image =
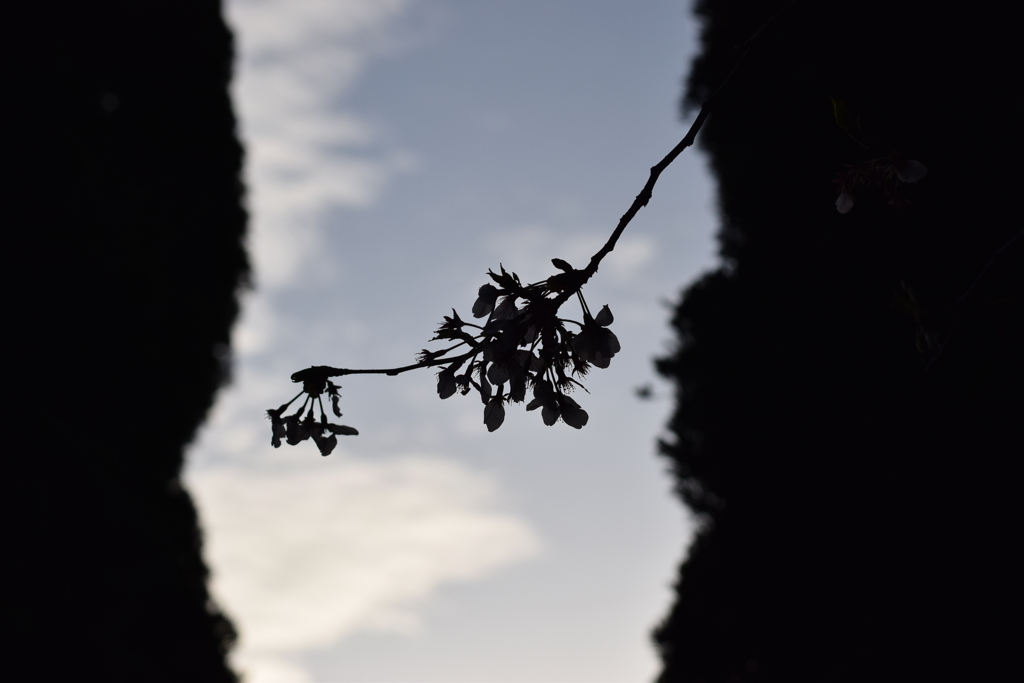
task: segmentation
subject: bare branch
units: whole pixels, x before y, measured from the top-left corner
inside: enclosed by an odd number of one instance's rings
[[[588,423],[588,414],[567,394],[584,385],[569,375],[585,376],[591,367],[606,368],[621,346],[609,328],[614,319],[607,305],[593,316],[580,290],[597,271],[602,259],[613,251],[626,226],[650,200],[661,173],[693,142],[721,94],[728,88],[738,69],[777,17],[797,3],[791,0],[742,45],[745,50],[719,88],[705,101],[686,135],[663,159],[651,168],[648,180],[601,249],[593,255],[585,269],[577,270],[559,258],[551,261],[561,272],[542,282],[523,285],[514,272],[488,273],[495,284],[484,284],[472,311],[475,317],[488,317],[483,328],[462,320],[455,312],[443,322],[433,341],[441,339],[462,340],[458,345],[439,351],[423,351],[420,362],[401,367],[380,369],[354,369],[314,366],[292,374],[291,381],[303,383],[303,392],[286,405],[266,411],[272,423],[273,445],[278,447],[284,437],[291,446],[312,437],[324,456],[330,453],[337,442],[336,435],[357,435],[355,428],[329,423],[321,397],[326,392],[331,398],[334,415],[341,417],[338,404],[340,386],[331,383],[330,378],[359,374],[395,375],[427,367],[446,366],[438,376],[438,395],[444,400],[460,390],[463,395],[476,388],[484,404],[484,422],[490,432],[498,428],[504,420],[504,402],[525,402],[528,387],[533,389],[533,399],[526,407],[527,411],[540,408],[543,420],[549,426],[560,420],[577,430]],[[582,309],[583,324],[558,317],[559,308],[575,295]],[[309,396],[292,415],[283,414],[303,393]],[[467,343],[472,348],[460,356],[439,357]],[[465,325],[481,330],[474,338],[462,330]],[[581,328],[575,333],[565,329],[564,322],[572,322]],[[468,359],[468,366],[462,375],[454,376]],[[313,398],[321,414],[316,420]]]
[[[478,353],[475,349],[459,356],[438,358],[431,360],[395,368],[379,369],[354,369],[336,368],[328,366],[315,366],[293,373],[290,379],[294,382],[302,382],[315,375],[327,378],[359,374],[377,374],[391,376],[395,376],[409,371],[423,368],[449,364],[454,362],[463,361]]]

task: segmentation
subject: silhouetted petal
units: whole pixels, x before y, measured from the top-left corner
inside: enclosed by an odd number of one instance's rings
[[[333,433],[329,434],[328,436],[324,437],[319,429],[312,433],[312,437],[318,448],[322,456],[328,456],[338,444],[337,436]]]
[[[854,199],[852,195],[845,191],[840,193],[840,194],[836,202],[837,211],[842,214],[845,214],[851,211],[854,205]]]
[[[496,385],[502,384],[509,380],[509,375],[508,369],[504,363],[496,362],[489,365],[487,373],[487,379],[492,383]]]
[[[482,401],[485,405],[492,395],[492,388],[486,377],[482,374],[481,374],[479,387]]]
[[[491,270],[488,270],[488,275],[502,287],[508,290],[514,290],[521,287],[521,283],[518,276],[514,272],[510,274],[511,273],[506,272],[502,264],[499,264],[501,272],[501,275],[495,273]]]
[[[496,320],[505,320],[513,318],[519,313],[519,309],[515,305],[516,295],[509,295],[504,297],[494,310],[493,317]]]
[[[339,425],[331,424],[326,427],[334,434],[350,436],[358,435],[359,432],[354,428],[344,425]]]
[[[573,339],[572,346],[579,358],[600,368],[607,368],[612,357],[621,350],[620,344],[613,332],[605,327],[597,325],[595,321],[586,321],[583,330]]]
[[[446,351],[442,350],[432,351],[427,349],[423,349],[415,356],[418,363],[428,363],[444,355]]]
[[[597,325],[604,327],[611,325],[614,319],[612,314],[608,305],[604,305],[594,320]]]
[[[286,430],[286,442],[290,445],[296,445],[309,438],[308,430],[301,420],[299,414],[295,414],[284,418],[284,422]]]
[[[576,429],[580,429],[587,424],[589,417],[588,413],[579,406],[572,398],[564,395],[560,397],[561,404],[561,416],[563,421],[570,426]]]
[[[902,163],[895,166],[896,175],[900,181],[907,183],[914,183],[924,178],[927,173],[927,169],[922,163],[915,160],[907,160]]]
[[[492,432],[499,428],[503,422],[505,417],[505,411],[502,397],[500,393],[491,399],[487,403],[484,410],[484,422],[489,432]]]
[[[543,369],[544,365],[542,361],[532,351],[525,349],[520,349],[517,353],[517,361],[524,370],[534,373],[539,372]]]
[[[610,359],[621,350],[621,346],[615,334],[610,329],[601,329],[596,332],[597,349],[598,353]]]
[[[443,316],[444,322],[441,324],[436,332],[437,338],[452,338],[450,333],[460,331],[465,324],[458,315],[454,308],[452,310],[452,316]]]
[[[280,447],[282,438],[286,436],[286,429],[284,421],[281,415],[283,409],[271,409],[267,411],[267,416],[271,419],[272,425],[272,446],[276,448]]]
[[[478,291],[478,297],[473,306],[472,313],[475,318],[480,318],[486,316],[493,310],[495,302],[499,294],[499,290],[491,284],[484,284]]]
[[[340,395],[339,391],[341,386],[335,384],[329,380],[327,382],[327,392],[331,399],[333,413],[337,418],[342,416],[339,405]]]
[[[457,389],[457,384],[455,380],[455,371],[453,367],[449,367],[438,373],[437,393],[441,399],[445,399],[453,395]]]
[[[535,382],[534,387],[534,398],[526,407],[527,411],[531,411],[542,407],[542,418],[545,424],[549,426],[553,425],[558,419],[560,412],[557,396],[548,380],[544,379]]]
[[[554,392],[551,382],[546,379],[539,379],[534,383],[533,390],[534,400],[527,406],[527,410],[532,410],[543,405],[544,401],[553,396]]]
[[[521,402],[525,399],[526,391],[526,373],[519,365],[514,365],[509,368],[509,382],[510,386],[509,393],[509,397],[512,401]]]
[[[582,332],[574,337],[571,341],[571,347],[575,354],[585,361],[589,363],[596,351],[596,344],[593,338],[593,334],[589,333],[589,329],[585,328]]]

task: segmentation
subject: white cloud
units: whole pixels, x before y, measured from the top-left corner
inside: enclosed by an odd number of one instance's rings
[[[263,287],[284,287],[310,266],[323,240],[322,216],[333,207],[364,207],[374,202],[391,176],[410,166],[410,155],[397,150],[356,155],[378,140],[374,126],[338,110],[338,103],[373,58],[397,49],[396,39],[388,32],[410,3],[404,0],[230,0],[226,8],[230,24],[236,29],[239,57],[233,95],[247,148],[247,177],[252,215],[250,249],[258,284]]]
[[[256,679],[302,680],[287,672],[289,654],[328,645],[356,631],[414,632],[419,625],[416,608],[443,583],[476,579],[506,565],[526,559],[539,552],[539,540],[524,522],[499,508],[497,492],[491,478],[441,458],[410,457],[370,462],[348,459],[317,460],[315,467],[285,471],[212,468],[189,472],[188,480],[204,519],[207,555],[214,569],[212,590],[241,628],[241,646],[237,655],[240,668],[259,674]]]
[[[650,236],[642,235],[638,236],[624,236],[619,239],[614,250],[601,263],[610,269],[613,278],[621,281],[630,279],[653,261],[656,255],[656,243]]]
[[[250,682],[309,680],[290,654],[328,645],[358,630],[414,631],[418,624],[418,608],[442,583],[476,579],[537,552],[540,544],[526,523],[500,508],[491,479],[443,459],[421,457],[365,462],[340,453],[283,471],[259,468],[273,461],[263,411],[283,399],[278,392],[308,340],[296,340],[286,313],[275,305],[275,294],[315,268],[324,239],[324,213],[339,207],[365,207],[375,202],[393,174],[409,167],[410,154],[381,146],[374,126],[342,110],[343,97],[374,57],[402,48],[390,29],[411,3],[401,0],[228,0],[226,11],[238,39],[239,56],[234,96],[247,153],[246,169],[251,216],[249,245],[258,287],[245,298],[244,312],[235,331],[236,380],[220,397],[197,441],[187,479],[201,513],[206,534],[206,556],[214,574],[211,589],[237,624],[242,638],[233,658]],[[354,343],[366,334],[357,323],[348,321],[343,337]]]

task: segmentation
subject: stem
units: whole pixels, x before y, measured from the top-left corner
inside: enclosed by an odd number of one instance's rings
[[[465,360],[479,352],[472,350],[460,356],[435,359],[396,368],[374,369],[354,369],[336,368],[328,366],[317,366],[292,374],[292,382],[304,381],[300,374],[313,370],[324,372],[324,377],[338,377],[357,374],[378,374],[393,376],[421,368],[442,365]]]
[[[587,320],[588,318],[592,318],[589,308],[586,303],[581,290],[577,290],[576,293],[584,315],[584,320]]]
[[[307,394],[306,397],[301,405],[299,409],[293,416],[301,416],[305,412],[305,408],[310,399],[310,398]]]
[[[994,252],[973,282],[964,293],[952,305],[958,308],[956,316],[944,341],[939,347],[938,351],[926,365],[924,373],[926,375],[938,361],[949,344],[963,314],[964,309],[959,306],[966,303],[976,287],[985,277],[999,256],[1009,248],[1024,234],[1024,230],[1021,230]]]
[[[305,392],[301,390],[296,396],[285,404],[281,406],[278,410],[282,413],[296,400],[301,396],[303,396]]]
[[[461,342],[453,346],[443,350],[439,352],[443,354],[444,354],[449,352],[459,347],[467,344],[469,342],[463,341],[461,341]]]
[[[1007,242],[997,249],[992,255],[989,260],[974,281],[966,291],[953,305],[959,305],[965,302],[975,288],[984,278],[998,257],[1011,246],[1018,239],[1024,234],[1024,229],[1016,234]]]

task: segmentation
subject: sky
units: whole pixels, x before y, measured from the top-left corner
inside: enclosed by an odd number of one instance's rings
[[[659,668],[649,633],[670,607],[672,582],[694,528],[655,449],[672,406],[669,389],[654,373],[652,360],[670,349],[669,307],[688,283],[715,264],[715,189],[702,156],[691,148],[663,174],[649,207],[643,208],[584,292],[591,307],[610,306],[622,349],[606,370],[595,369],[575,397],[591,417],[580,431],[512,405],[500,430],[488,434],[478,396],[437,398],[433,371],[342,378],[342,422],[360,430],[324,459],[312,443],[272,449],[265,412],[295,395],[288,375],[307,366],[392,367],[409,364],[453,307],[466,319],[488,269],[503,266],[531,282],[554,274],[551,257],[582,267],[605,240],[657,162],[687,131],[677,108],[697,33],[686,0],[225,0],[225,17],[235,33],[237,57],[232,93],[247,154],[245,174],[254,278],[233,334],[233,382],[223,391],[189,453],[186,480],[201,512],[213,593],[241,631],[233,662],[249,682],[591,683],[652,680]],[[654,398],[640,401],[635,389],[651,384]]]

